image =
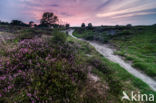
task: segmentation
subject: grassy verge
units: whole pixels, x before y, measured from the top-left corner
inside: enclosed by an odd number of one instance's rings
[[[135,35],[128,36],[126,35],[121,36],[113,38],[110,42],[114,45],[120,49],[115,53],[125,57],[127,61],[128,60],[131,60],[133,62],[133,66],[140,70],[144,72],[148,75],[154,78],[156,78],[156,54],[155,56],[156,48],[156,42],[154,38],[156,38],[156,31],[155,27],[151,27],[153,26],[149,27],[143,27],[141,31],[138,31],[139,27],[135,27],[136,31]]]

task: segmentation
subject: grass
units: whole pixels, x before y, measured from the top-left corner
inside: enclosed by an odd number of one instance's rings
[[[147,94],[152,94],[156,95],[156,92],[152,91],[154,90],[151,90],[149,86],[139,79],[135,77],[129,73],[123,68],[119,65],[110,61],[98,53],[95,49],[96,48],[94,48],[87,43],[79,41],[78,41],[80,45],[81,43],[83,50],[81,52],[83,55],[88,54],[92,55],[90,56],[92,57],[87,57],[86,55],[86,61],[91,61],[96,59],[101,61],[101,64],[105,66],[105,68],[111,71],[111,73],[108,73],[102,70],[104,69],[100,67],[95,67],[92,69],[92,73],[94,73],[94,74],[99,76],[101,80],[102,83],[106,83],[108,82],[107,79],[111,79],[112,76],[113,80],[116,80],[117,83],[117,80],[120,85],[121,87],[122,88],[118,87],[113,87],[115,86],[115,82],[113,85],[113,83],[109,84],[109,86],[110,88],[112,84],[112,89],[118,88],[120,91],[118,95],[119,97],[117,98],[121,98],[123,95],[122,96],[122,91],[126,91],[130,96],[131,91],[139,92],[137,91],[139,91],[144,94],[144,93]],[[110,92],[110,94],[108,92],[108,95],[111,95],[111,96],[115,94]],[[120,99],[116,99],[118,100],[114,102],[121,102]],[[73,41],[77,41],[78,40],[73,39],[75,40],[71,40]],[[111,98],[113,98],[112,96]]]
[[[37,31],[27,30],[23,30],[19,30],[27,37],[21,38],[17,33],[17,37],[9,40],[6,40],[6,44],[4,46],[3,52],[0,52],[0,68],[1,68],[0,75],[0,102],[5,102],[10,103],[14,102],[19,103],[42,102],[65,103],[91,103],[116,102],[120,103],[119,92],[120,94],[120,87],[117,86],[119,82],[112,78],[105,80],[106,85],[101,82],[97,83],[87,78],[88,72],[88,67],[95,68],[100,67],[101,69],[104,68],[102,62],[97,61],[98,65],[94,64],[94,65],[90,64],[93,59],[87,57],[86,53],[89,54],[96,52],[92,47],[85,43],[79,41],[75,41],[72,37],[61,37],[67,35],[59,32],[54,32],[55,34],[52,33],[51,36],[47,35],[35,36],[38,30]],[[104,88],[107,84],[110,89]],[[33,36],[30,36],[29,34],[33,33]],[[115,86],[116,85],[116,88],[112,88]],[[105,74],[108,76],[110,74]],[[15,47],[12,49],[11,47]],[[96,95],[93,94],[96,93]]]
[[[156,77],[156,53],[155,55],[156,49],[156,42],[154,38],[156,38],[156,31],[155,27],[151,26],[147,27],[142,27],[142,29],[141,31],[137,30],[141,27],[135,27],[136,32],[135,33],[135,34],[130,36],[124,35],[122,37],[124,39],[120,39],[121,37],[121,36],[115,37],[110,41],[111,43],[117,47],[118,47],[118,51],[115,53],[125,57],[127,61],[128,60],[134,61],[133,62],[133,66],[138,69],[144,72],[148,75],[154,78]]]
[[[94,40],[98,41],[102,43],[108,42],[115,46],[117,49],[118,50],[114,53],[123,56],[127,60],[132,61],[134,67],[140,70],[146,74],[150,76],[155,79],[156,77],[156,53],[155,55],[156,49],[156,39],[155,41],[156,35],[156,30],[155,26],[145,26],[127,27],[122,27],[118,26],[120,27],[95,27],[94,29],[90,30],[85,30],[81,31],[81,29],[76,29],[76,31],[74,33],[75,36],[86,39],[86,37],[90,36],[94,38],[89,40]],[[109,35],[108,37],[109,31],[114,31],[116,35]],[[97,37],[101,39],[97,39],[94,37]],[[104,33],[106,33],[105,35],[101,35]]]
[[[0,57],[4,57],[0,61],[0,69],[1,67],[0,76],[0,83],[3,85],[0,85],[0,102],[5,102],[10,103],[14,102],[18,103],[41,102],[66,103],[121,103],[122,92],[123,90],[129,93],[132,91],[141,91],[141,93],[151,93],[156,94],[156,92],[152,91],[149,86],[144,83],[130,74],[125,70],[118,65],[108,60],[102,56],[90,45],[88,43],[77,40],[69,36],[67,38],[64,33],[56,32],[52,32],[47,34],[46,31],[39,30],[33,30],[27,31],[19,30],[25,33],[23,34],[28,37],[31,36],[26,34],[33,33],[35,35],[39,35],[35,33],[39,33],[42,36],[33,36],[28,39],[18,37],[11,40],[7,41],[4,47],[3,52],[0,52]],[[96,82],[87,76],[89,72],[99,77],[101,80]],[[14,49],[10,48],[14,46]],[[44,32],[46,34],[41,34]]]
[[[108,41],[111,37],[112,36],[106,34],[108,33],[104,31],[105,32],[99,32],[101,33],[97,32],[98,31],[83,29],[85,30],[81,29],[80,30],[78,29],[74,31],[73,35],[79,38],[83,38],[87,40],[96,40],[101,42],[104,43],[108,42]]]

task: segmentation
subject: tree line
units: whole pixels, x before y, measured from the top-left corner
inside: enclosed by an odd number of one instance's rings
[[[45,14],[44,12],[40,21],[40,24],[37,25],[37,24],[34,23],[36,22],[30,21],[28,24],[23,22],[24,21],[18,20],[13,20],[9,23],[10,22],[4,22],[0,20],[0,24],[5,25],[14,25],[18,26],[33,27],[46,27],[53,28],[64,27],[69,28],[70,26],[70,24],[64,24],[66,25],[59,24],[59,20],[58,15],[57,17],[54,13],[50,12],[45,12]]]

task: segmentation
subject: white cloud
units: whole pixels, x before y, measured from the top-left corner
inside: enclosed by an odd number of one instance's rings
[[[134,0],[126,2],[121,2],[121,5],[119,1],[119,6],[118,4],[110,6],[112,7],[112,9],[107,11],[108,12],[101,12],[96,14],[96,17],[101,18],[107,17],[111,17],[115,18],[115,16],[121,17],[119,15],[127,14],[129,15],[125,16],[125,18],[126,17],[133,15],[131,14],[132,15],[128,14],[128,13],[136,12],[140,12],[142,11],[156,8],[155,4],[156,6],[156,1],[154,2],[149,2],[147,3],[143,2],[143,0],[142,1],[141,3],[136,6],[134,6],[135,2],[137,2],[140,0]],[[147,13],[141,13],[143,14],[139,13],[142,15],[144,14],[147,15]],[[125,8],[125,9],[121,9],[121,8]],[[127,8],[124,7],[126,7],[127,4]],[[148,0],[150,1],[152,0]],[[133,7],[132,5],[133,3]],[[121,16],[123,17],[124,17],[124,16]],[[118,10],[119,9],[121,10]]]

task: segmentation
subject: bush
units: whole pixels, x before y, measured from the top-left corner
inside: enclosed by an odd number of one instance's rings
[[[52,103],[79,103],[79,99],[80,97],[77,93],[81,83],[83,81],[86,79],[86,75],[81,71],[85,68],[81,65],[77,65],[75,55],[76,57],[75,46],[65,45],[57,46],[57,48],[53,48],[53,46],[49,42],[42,39],[36,38],[32,39],[28,39],[21,41],[20,42],[17,48],[8,53],[10,58],[11,59],[4,63],[1,63],[1,59],[0,62],[1,66],[0,77],[0,101],[6,103],[16,103],[47,103],[45,102]]]
[[[65,43],[67,38],[67,35],[65,33],[57,31],[54,31],[53,37],[54,36],[52,39],[53,42],[56,43]]]

